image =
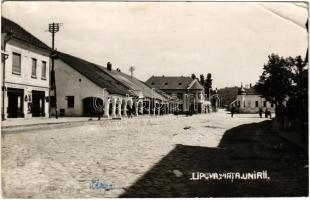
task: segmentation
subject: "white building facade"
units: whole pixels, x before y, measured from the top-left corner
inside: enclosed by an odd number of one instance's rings
[[[161,95],[141,81],[117,70],[113,70],[111,63],[108,63],[106,67],[98,65],[74,56],[60,52],[58,52],[55,62],[56,89],[57,99],[57,110],[60,116],[102,116],[108,118],[119,118],[129,115],[136,116],[145,114],[159,116],[157,115],[168,114],[168,101],[165,97]],[[53,104],[51,104],[52,109],[51,110],[53,115],[54,113]]]
[[[275,110],[275,104],[273,104],[268,101],[260,95],[255,92],[254,88],[250,88],[246,89],[241,86],[240,90],[239,88],[238,94],[236,98],[230,105],[235,107],[237,112],[244,113],[257,113],[261,108],[264,112],[267,108],[268,111],[274,112]]]
[[[133,107],[133,100],[127,90],[127,89],[117,84],[115,80],[107,76],[94,64],[73,56],[58,52],[59,57],[55,61],[55,69],[58,113],[62,116],[95,116],[99,115],[107,118],[112,116],[112,118],[126,116],[127,106]],[[52,115],[54,111],[52,107]]]
[[[127,105],[132,106],[132,98],[128,95],[113,94],[109,92],[106,88],[99,85],[95,83],[81,73],[77,71],[72,68],[67,64],[58,58],[55,62],[55,69],[57,80],[56,79],[57,93],[57,103],[60,115],[65,116],[96,116],[96,112],[102,111],[103,117],[120,117],[126,115],[126,111]]]
[[[2,45],[2,50],[6,55],[6,59],[2,59],[3,72],[1,78],[2,91],[1,98],[3,98],[1,109],[2,115],[2,119],[14,118],[49,117],[49,104],[48,100],[49,92],[49,65],[50,67],[49,51],[48,47],[23,29],[22,29],[16,24],[6,19],[2,19],[4,29],[11,29],[11,37],[7,40],[8,34],[2,31],[2,41],[6,41],[5,45]]]

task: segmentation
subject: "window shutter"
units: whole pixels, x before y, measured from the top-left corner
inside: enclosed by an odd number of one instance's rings
[[[46,62],[44,61],[42,61],[42,79],[46,79]]]
[[[37,65],[37,60],[36,59],[32,59],[32,77],[36,78],[34,77],[36,77]]]
[[[13,73],[20,74],[21,72],[21,55],[17,53],[13,53],[13,62],[12,71]]]

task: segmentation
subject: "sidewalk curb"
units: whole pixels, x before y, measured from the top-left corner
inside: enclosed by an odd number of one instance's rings
[[[87,119],[74,121],[67,121],[59,122],[55,121],[53,122],[37,123],[18,125],[12,125],[6,126],[1,125],[1,131],[5,131],[9,132],[10,131],[14,131],[19,130],[23,128],[29,129],[38,127],[42,126],[46,126],[61,125],[69,125],[79,123],[85,123],[109,121],[116,121],[124,119],[122,118],[126,118],[128,117],[116,118],[104,118],[104,117],[100,119],[102,120],[97,120],[97,118],[95,118],[91,120]],[[143,116],[141,116],[136,116],[133,118],[139,118]],[[145,116],[144,116],[142,117],[147,117]],[[151,116],[149,117],[154,117],[152,116]]]
[[[85,122],[101,122],[106,120],[110,120],[112,119],[104,118],[101,120],[84,120],[74,121],[56,122],[48,122],[44,123],[28,124],[12,126],[1,126],[1,130],[4,131],[10,131],[15,129],[26,128],[33,128],[41,126],[49,126],[58,125],[62,125],[69,124],[67,125],[73,124]]]

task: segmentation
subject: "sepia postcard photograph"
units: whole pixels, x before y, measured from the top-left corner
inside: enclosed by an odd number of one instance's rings
[[[197,198],[286,197],[309,198],[309,145],[308,50],[308,29],[309,7],[308,2],[286,1],[263,2],[159,1],[1,1],[1,68],[0,72],[1,92],[0,96],[1,120],[1,197],[12,199],[39,199],[132,198]]]

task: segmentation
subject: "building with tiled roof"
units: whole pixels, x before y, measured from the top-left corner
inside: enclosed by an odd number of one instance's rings
[[[112,63],[105,67],[62,52],[58,52],[55,63],[57,94],[57,103],[59,106],[59,112],[66,116],[78,116],[82,115],[87,116],[92,115],[96,115],[96,109],[92,109],[95,105],[103,111],[105,117],[120,117],[126,115],[128,110],[132,110],[136,115],[141,114],[153,114],[166,113],[168,100],[164,96],[153,90],[143,82],[120,71],[112,69]]]
[[[121,82],[110,76],[104,71],[103,71],[101,66],[98,65],[74,56],[60,52],[57,53],[59,59],[67,64],[75,70],[83,75],[95,84],[99,86],[100,87],[104,88],[111,94],[120,95],[125,96],[130,94],[131,93],[127,90],[130,88],[124,86],[124,85],[119,83]]]
[[[105,117],[120,117],[126,115],[129,110],[136,115],[141,114],[160,114],[172,112],[175,110],[177,99],[161,91],[157,88],[148,85],[134,77],[120,71],[112,69],[112,65],[102,66],[68,54],[60,52],[56,52],[55,61],[55,72],[56,80],[58,113],[62,116],[89,116],[98,114],[103,112]],[[49,86],[50,58],[51,48],[19,25],[5,18],[2,18],[2,44],[2,52],[9,57],[3,64],[6,74],[3,80],[6,86],[8,86],[5,101],[2,109],[4,115],[9,117],[38,116],[48,116],[50,110],[55,113],[56,109],[49,109],[55,107],[55,95],[49,97]],[[197,92],[202,90],[200,84],[185,77],[184,80],[180,80],[184,85],[180,89],[186,85],[188,90]],[[189,99],[198,94],[188,94]],[[4,113],[6,109],[8,113]]]
[[[49,68],[50,64],[50,48],[36,37],[14,22],[3,17],[1,19],[1,36],[2,66],[2,80],[1,85],[4,89],[1,99],[2,99],[1,115],[3,120],[7,118],[12,118],[23,117],[25,118],[49,116],[49,82],[50,72]]]
[[[141,98],[154,98],[160,100],[162,99],[164,102],[166,99],[166,98],[155,91],[145,83],[139,80],[133,76],[133,77],[127,74],[117,70],[114,70],[111,65],[111,69],[109,69],[106,67],[104,67],[100,66],[103,71],[111,76],[115,79],[122,83],[124,85],[129,88],[129,90],[135,94],[135,95],[140,97]]]
[[[260,110],[258,109],[266,110],[266,109],[272,112],[274,112],[274,105],[258,94],[254,87],[252,87],[251,83],[248,88],[244,87],[241,83],[241,87],[238,89],[238,93],[235,100],[229,104],[231,105],[229,106],[233,106],[235,107],[237,112],[244,113],[256,113]]]
[[[20,26],[16,23],[4,17],[1,17],[1,33],[7,34],[7,33],[11,34],[11,37],[17,40],[22,41],[26,43],[30,44],[41,49],[51,50],[51,48],[36,37],[22,27]]]
[[[178,109],[184,111],[199,112],[205,112],[207,103],[205,100],[204,89],[197,79],[192,79],[191,77],[183,76],[151,76],[146,82],[150,87],[155,88],[166,93],[166,94],[177,98],[179,102]]]
[[[189,89],[196,90],[202,90],[204,89],[196,79],[194,81],[191,77],[181,76],[152,76],[145,82],[151,87],[153,87],[164,91],[173,90],[185,90]]]
[[[166,110],[166,105],[167,99],[149,87],[141,81],[124,73],[114,70],[108,70],[104,67],[74,56],[65,53],[57,52],[57,58],[55,61],[55,67],[58,111],[61,115],[66,116],[94,115],[102,111],[106,117],[120,117],[127,114],[128,108],[135,114],[150,113],[157,114]],[[10,117],[49,116],[49,107],[54,107],[53,98],[49,98],[49,89],[50,55],[51,51],[50,47],[13,21],[2,17],[2,45],[2,53],[8,58],[2,65],[5,70],[4,85],[7,90],[4,94],[4,101],[2,111],[4,118]]]

